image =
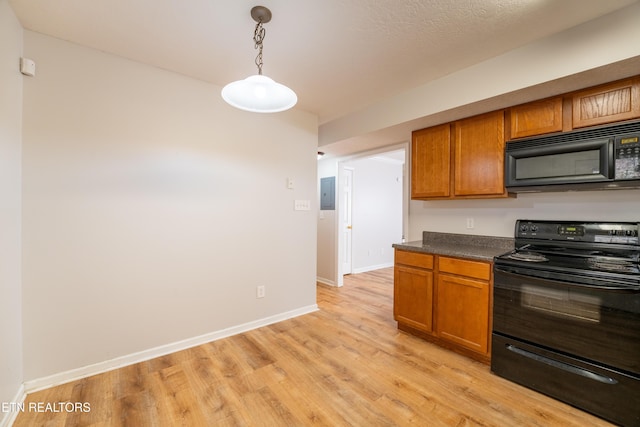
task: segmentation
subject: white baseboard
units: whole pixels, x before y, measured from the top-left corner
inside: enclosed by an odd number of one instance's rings
[[[318,277],[316,279],[317,282],[327,285],[336,287],[336,285],[334,281],[329,279]]]
[[[24,382],[23,393],[29,393],[101,373],[148,360],[224,338],[242,333],[285,320],[319,310],[317,304],[312,305],[243,324],[218,331],[157,347],[79,368],[37,379]]]
[[[376,270],[384,268],[393,267],[395,263],[391,262],[389,263],[385,263],[376,265],[357,268],[355,268],[351,271],[355,274]]]
[[[0,411],[0,415],[4,415],[0,419],[0,427],[8,427],[12,426],[20,411],[12,410],[4,413]],[[8,403],[18,405],[22,404],[25,400],[26,394],[24,385],[20,385],[15,397],[9,402],[5,402]]]

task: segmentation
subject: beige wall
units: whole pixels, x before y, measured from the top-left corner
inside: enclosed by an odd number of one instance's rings
[[[20,388],[23,380],[22,357],[22,313],[20,271],[21,256],[20,229],[21,225],[20,212],[20,172],[22,105],[22,76],[19,71],[19,59],[22,53],[22,29],[6,0],[0,0],[0,402],[13,402],[21,397]],[[14,414],[0,412],[0,426]]]
[[[640,55],[640,27],[637,23],[640,18],[640,4],[635,4],[624,9],[516,50],[466,70],[458,76],[470,84],[476,84],[471,75],[476,75],[484,83],[477,86],[476,95],[478,99],[527,87],[595,69],[591,75],[605,82],[616,79],[604,71],[607,65]],[[515,219],[601,220],[640,221],[640,190],[616,190],[608,191],[520,194],[516,199],[425,202],[413,201],[410,206],[410,222],[409,240],[421,240],[423,230],[511,237],[514,232]],[[565,88],[559,83],[552,88],[559,93],[588,86],[587,82],[582,86]],[[475,229],[466,229],[466,218],[474,218]],[[635,76],[640,71],[637,67],[620,71]],[[579,84],[580,79],[566,79],[567,84]],[[519,95],[515,92],[507,95],[517,99]],[[546,94],[539,94],[535,98],[543,98]]]
[[[25,30],[24,53],[36,61],[38,74],[24,84],[23,169],[24,322],[25,376],[26,382],[117,358],[287,313],[315,309],[317,116],[295,110],[275,115],[262,115],[235,110],[222,102],[218,87]],[[312,200],[312,211],[293,211],[294,199]],[[266,285],[266,298],[256,299],[257,285]],[[287,189],[287,178],[293,178],[295,189]]]
[[[640,222],[640,190],[611,190],[603,191],[521,194],[514,199],[425,201],[411,201],[409,241],[422,240],[422,231],[430,231],[454,233],[513,237],[516,219],[578,220],[609,221],[623,221]],[[474,229],[466,229],[466,218],[474,218]]]
[[[319,131],[319,149],[339,153],[355,147],[360,151],[409,140],[411,131],[464,117],[562,93],[637,74],[640,62],[640,2],[613,13],[534,42],[379,102],[361,110],[321,125]],[[367,147],[360,146],[366,141]]]
[[[382,150],[386,146],[409,142],[412,130],[561,93],[639,73],[640,45],[640,2],[621,10],[535,42],[380,102],[362,110],[321,125],[319,130],[320,150],[325,146],[339,154],[338,158],[321,160],[328,165],[346,159],[355,152],[365,153]],[[423,230],[511,237],[515,220],[520,218],[547,219],[625,220],[640,221],[640,190],[620,190],[607,192],[526,194],[507,200],[487,200],[410,202],[407,241],[421,240]],[[323,271],[328,281],[338,282],[337,249],[332,248],[336,239],[334,235],[318,234],[319,248],[330,248],[326,252],[318,254],[318,272]],[[318,226],[327,230],[336,228],[334,221],[320,220]],[[469,216],[475,219],[475,229],[466,229],[466,220]]]

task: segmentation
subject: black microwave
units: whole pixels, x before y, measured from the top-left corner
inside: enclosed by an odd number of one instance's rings
[[[606,126],[510,141],[505,145],[505,185],[510,193],[528,192],[584,190],[627,188],[640,188],[640,121],[629,123]]]

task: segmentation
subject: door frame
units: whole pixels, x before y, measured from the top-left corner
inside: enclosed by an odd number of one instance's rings
[[[409,227],[409,203],[410,199],[409,192],[410,187],[408,166],[410,163],[410,145],[408,141],[404,143],[396,144],[360,153],[340,159],[337,164],[336,208],[335,237],[336,247],[334,260],[335,264],[336,277],[334,279],[335,286],[340,287],[344,285],[342,259],[341,255],[344,248],[344,237],[342,232],[344,225],[342,219],[344,206],[343,205],[344,192],[341,184],[344,176],[345,163],[355,160],[361,159],[388,152],[404,149],[405,153],[405,161],[403,171],[403,186],[402,191],[403,195],[402,218],[403,241],[407,239]]]
[[[339,179],[339,183],[343,197],[339,200],[343,201],[342,208],[338,212],[340,216],[338,220],[342,225],[341,229],[342,243],[342,248],[343,252],[340,258],[341,262],[342,276],[352,273],[353,267],[352,246],[353,236],[352,228],[353,224],[353,181],[355,168],[345,166],[340,169],[341,173]],[[349,191],[348,195],[345,193],[347,185],[346,179],[349,174],[350,176]]]

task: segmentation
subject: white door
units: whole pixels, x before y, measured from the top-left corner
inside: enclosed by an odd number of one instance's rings
[[[351,274],[352,270],[352,195],[353,173],[353,169],[349,168],[344,168],[343,179],[343,199],[342,210],[343,216],[342,220],[343,228],[343,244],[342,274]]]

